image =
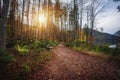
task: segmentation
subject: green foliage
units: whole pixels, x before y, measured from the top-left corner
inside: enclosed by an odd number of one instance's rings
[[[38,48],[34,50],[33,49],[33,53],[40,53],[41,51],[45,51],[47,49],[45,48]]]
[[[46,42],[44,41],[34,41],[34,42],[30,44],[30,47],[34,49],[39,48],[47,47],[46,46]]]
[[[47,44],[47,41],[41,41],[39,45],[41,49],[42,48],[46,48]]]
[[[120,47],[118,47],[114,49],[111,49],[111,54],[112,56],[116,56],[120,55]]]
[[[110,48],[109,49],[109,45],[97,45],[87,46],[84,42],[78,41],[70,41],[72,42],[67,42],[66,45],[68,47],[70,47],[76,50],[80,50],[91,51],[98,52],[111,55],[113,56],[117,56],[120,55],[120,48],[118,47],[114,49]]]
[[[30,72],[30,67],[26,64],[24,64],[26,63],[22,64],[21,68],[22,66],[22,71],[23,73],[27,73]]]
[[[52,56],[51,52],[49,52],[45,51],[41,53],[36,59],[36,61],[45,62],[49,60],[50,60],[50,59]]]
[[[57,45],[59,43],[57,41],[45,40],[44,41],[40,40],[42,41],[37,41],[31,42],[29,45],[30,50],[31,49],[33,53],[40,53],[41,51],[45,51],[47,47],[47,45],[52,46],[53,46],[53,47]]]
[[[0,51],[0,63],[8,63],[12,61],[16,61],[17,60],[13,57],[14,56],[7,53],[4,52],[6,51]]]
[[[65,45],[68,47],[73,47],[74,46],[74,42],[72,40],[71,42],[67,42]]]
[[[40,41],[36,41],[32,43],[31,46],[32,47],[35,49],[35,48],[39,48],[39,46],[41,42]]]
[[[71,41],[66,43],[66,46],[68,47],[79,46],[77,47],[84,46],[85,46],[85,42],[84,41],[76,40],[75,41]]]
[[[24,55],[28,53],[29,51],[28,47],[26,45],[22,46],[24,45],[17,45],[14,47],[16,51],[17,50],[19,53],[19,55]]]
[[[32,53],[40,53],[42,51],[46,50],[46,43],[41,41],[34,41],[36,42],[32,42],[29,46],[30,49],[32,49]]]
[[[53,41],[49,40],[47,43],[47,45],[52,46],[53,46],[53,47],[57,45],[59,43],[57,41]]]
[[[36,41],[30,44],[30,47],[34,49],[39,48],[46,48],[47,45],[51,46],[55,46],[59,43],[56,41],[47,40],[45,41]]]
[[[108,45],[105,45],[101,46],[92,46],[90,50],[98,52],[100,52],[111,55],[116,56],[116,55],[120,55],[120,49],[118,48],[112,49],[114,48],[109,48],[109,46]]]

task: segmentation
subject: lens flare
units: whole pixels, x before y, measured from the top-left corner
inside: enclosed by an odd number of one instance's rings
[[[40,14],[39,17],[39,22],[41,23],[45,23],[46,19],[44,14]]]

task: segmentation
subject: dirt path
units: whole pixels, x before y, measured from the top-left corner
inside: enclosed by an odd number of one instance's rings
[[[54,56],[52,60],[52,61],[49,62],[45,67],[44,71],[42,72],[38,71],[38,72],[32,75],[33,76],[31,80],[120,80],[120,67],[113,61],[99,57],[95,56],[93,56],[86,54],[78,52],[71,50],[63,45],[64,44],[59,44],[53,51]],[[35,76],[37,77],[34,77]]]

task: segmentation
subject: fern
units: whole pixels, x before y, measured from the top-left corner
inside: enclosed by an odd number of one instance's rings
[[[28,53],[29,52],[29,48],[28,50],[27,46],[24,46],[16,45],[15,48],[19,53],[20,55],[24,55]]]

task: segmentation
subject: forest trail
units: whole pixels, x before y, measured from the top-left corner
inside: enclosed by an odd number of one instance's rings
[[[53,59],[46,64],[44,69],[43,72],[39,71],[31,75],[31,78],[28,80],[120,80],[120,67],[119,65],[115,63],[115,61],[103,58],[96,56],[89,55],[81,52],[82,53],[75,51],[74,51],[66,47],[61,43],[62,44],[59,44],[56,48],[52,50],[54,55]]]

